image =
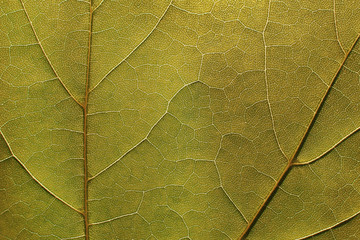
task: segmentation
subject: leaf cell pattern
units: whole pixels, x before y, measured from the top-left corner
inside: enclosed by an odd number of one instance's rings
[[[360,239],[359,222],[360,196],[360,97],[360,64],[360,2],[349,0],[300,1],[248,0],[159,0],[143,1],[121,0],[7,0],[0,3],[0,239],[304,239]]]

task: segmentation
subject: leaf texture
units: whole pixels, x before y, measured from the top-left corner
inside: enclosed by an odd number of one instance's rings
[[[25,0],[2,0],[0,7],[0,239],[281,239],[360,239],[359,221],[360,201],[360,84],[359,79],[360,63],[360,2],[349,0],[300,1],[246,0],[154,0],[148,1],[118,0],[55,0],[47,1]]]

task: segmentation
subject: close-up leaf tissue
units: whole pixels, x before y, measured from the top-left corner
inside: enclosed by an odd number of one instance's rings
[[[360,240],[360,1],[356,0],[0,0],[0,240],[305,240]]]

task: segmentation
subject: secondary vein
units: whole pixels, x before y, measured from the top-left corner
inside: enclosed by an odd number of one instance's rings
[[[358,212],[353,215],[333,225],[329,227],[312,234],[298,239],[299,240],[303,240],[308,239],[317,235],[321,235],[320,234],[335,228],[339,227],[344,224],[350,221],[359,216],[360,212]]]
[[[159,19],[152,29],[143,40],[130,51],[120,62],[106,73],[104,77],[102,77],[100,81],[90,90],[88,91],[90,92],[92,91],[106,78],[116,69],[123,63],[149,38],[155,30],[159,24],[165,16],[169,9],[172,4],[173,0],[171,0],[168,6],[165,10],[162,16],[159,17]]]
[[[37,43],[50,66],[52,70],[56,77],[59,81],[65,90],[69,95],[79,106],[84,107],[71,93],[59,76],[52,64],[43,47],[38,37],[32,22],[30,18],[23,2],[23,0],[20,0],[20,2],[24,11],[28,21],[30,25],[36,39]]]
[[[73,210],[82,215],[84,215],[84,213],[77,209],[69,203],[64,200],[58,196],[49,189],[38,180],[28,169],[25,165],[14,153],[8,141],[3,133],[0,128],[0,134],[5,142],[10,152],[11,156],[1,161],[4,161],[8,159],[14,158],[27,173],[34,181],[48,193],[61,202]]]
[[[294,163],[309,134],[309,133],[313,126],[330,92],[330,91],[334,84],[341,70],[349,56],[359,39],[360,33],[353,43],[351,47],[345,56],[342,62],[337,70],[319,104],[306,130],[295,151],[291,158],[289,159],[288,163],[279,178],[258,210],[253,218],[249,223],[243,232],[239,239],[241,240],[245,239],[249,233],[251,229],[262,214],[267,206],[271,201],[281,183],[284,181],[287,175],[295,164]]]

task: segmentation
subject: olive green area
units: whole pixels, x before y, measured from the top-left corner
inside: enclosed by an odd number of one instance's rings
[[[360,221],[360,216],[358,215],[354,217],[349,221],[345,223],[347,224],[340,225],[332,228],[313,237],[309,238],[310,239],[314,240],[329,239],[351,239],[355,240],[360,238],[360,231],[359,227]]]
[[[260,240],[287,239],[360,239],[360,184],[360,43],[357,39],[360,31],[360,2],[349,0],[298,1],[246,0],[80,0],[0,0],[0,239],[194,239],[239,239],[246,230],[248,239]],[[293,164],[283,179],[279,182],[290,160]],[[85,214],[88,218],[89,236],[85,232]],[[86,163],[88,179],[83,178]],[[271,200],[264,206],[265,201],[272,192]],[[85,119],[84,106],[88,111]]]

